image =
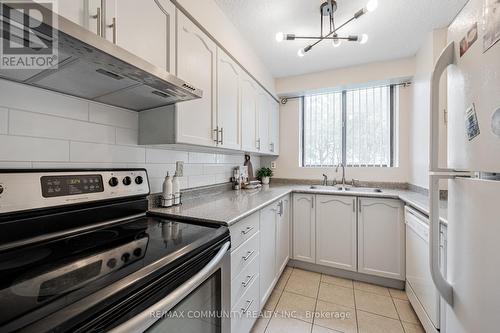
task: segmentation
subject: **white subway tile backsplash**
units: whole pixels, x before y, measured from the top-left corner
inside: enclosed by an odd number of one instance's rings
[[[200,175],[198,176],[188,176],[188,185],[190,188],[204,186],[214,184],[216,183],[216,179],[215,175]]]
[[[188,152],[177,151],[173,150],[158,149],[152,148],[146,148],[146,163],[175,163],[178,161],[188,162]]]
[[[73,162],[100,162],[123,163],[139,163],[144,162],[145,156],[145,149],[141,147],[120,146],[116,145],[101,144],[77,142],[71,142],[70,147],[71,152],[70,159]]]
[[[116,144],[123,145],[137,145],[138,143],[138,130],[122,128],[116,128]]]
[[[57,93],[12,82],[0,79],[0,106],[54,115],[69,118],[88,121],[88,117],[89,103],[77,98],[67,96]]]
[[[116,130],[114,127],[75,120],[36,113],[15,110],[11,109],[9,119],[9,133],[15,135],[19,135],[48,138],[72,140],[101,143],[115,143],[116,137]]]
[[[189,163],[216,163],[216,154],[209,153],[189,152]]]
[[[0,134],[7,134],[8,130],[8,121],[9,113],[8,109],[0,107]]]
[[[0,169],[28,169],[32,168],[32,164],[31,162],[27,162],[7,161],[0,161]]]
[[[136,112],[120,108],[105,105],[96,103],[89,103],[89,121],[107,125],[126,128],[138,130],[138,112]]]
[[[202,175],[203,173],[203,165],[201,164],[184,164],[184,176]]]
[[[231,177],[231,175],[225,174],[218,174],[216,175],[215,176],[215,181],[216,183],[220,183],[229,182]]]
[[[33,162],[32,167],[36,169],[78,169],[108,169],[123,168],[127,168],[127,164],[123,163],[107,163],[85,162]]]
[[[158,178],[164,178],[168,172],[173,176],[176,167],[175,164],[148,164],[144,166],[147,170],[148,174],[149,177]]]
[[[237,165],[243,165],[245,160],[244,159],[244,154],[231,155],[225,154],[217,154],[216,161],[216,163],[232,164]]]
[[[203,167],[203,174],[207,175],[224,173],[226,169],[226,166],[222,164],[204,164]]]
[[[0,161],[69,161],[69,142],[66,141],[40,138],[24,137],[4,135],[0,135]]]

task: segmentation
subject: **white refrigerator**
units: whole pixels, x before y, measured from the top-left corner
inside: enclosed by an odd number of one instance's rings
[[[500,332],[500,97],[500,42],[495,43],[500,37],[500,0],[470,0],[448,28],[448,45],[436,62],[431,82],[430,199],[430,265],[433,281],[445,302],[445,320],[442,326],[446,333],[489,333]],[[440,168],[438,164],[439,130],[439,80],[442,75],[447,75],[448,85],[448,168]],[[448,179],[448,231],[447,270],[446,279],[441,273],[439,267],[439,183],[441,179]]]

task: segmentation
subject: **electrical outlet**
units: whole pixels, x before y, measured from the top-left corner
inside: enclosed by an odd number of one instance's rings
[[[177,161],[176,164],[176,172],[178,177],[183,177],[184,162],[182,161]]]
[[[271,169],[276,169],[277,167],[277,163],[274,161],[272,161],[271,164]]]

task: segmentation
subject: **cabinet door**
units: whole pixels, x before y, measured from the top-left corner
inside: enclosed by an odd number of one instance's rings
[[[89,0],[79,0],[75,1],[58,1],[57,6],[55,11],[60,15],[69,20],[81,26],[88,28],[89,23],[86,23],[93,18],[91,18],[87,15],[86,6],[87,8],[86,2],[88,3]],[[93,20],[95,21],[94,28],[95,29],[97,22],[95,18]]]
[[[315,204],[315,196],[310,194],[293,194],[293,258],[297,260],[308,262],[315,263],[316,254],[315,253]]]
[[[257,108],[258,120],[258,127],[257,134],[258,132],[257,147],[258,151],[262,153],[269,153],[269,122],[270,116],[269,103],[267,93],[263,89],[259,87],[258,92]]]
[[[225,52],[218,48],[217,51],[217,124],[220,135],[219,138],[219,146],[226,148],[239,150],[241,147],[241,138],[240,129],[241,125],[240,110],[240,76],[241,72],[239,67]]]
[[[356,260],[357,252],[356,215],[356,198],[346,196],[316,195],[316,263],[327,266],[353,271],[357,270]]]
[[[402,280],[405,280],[405,251],[404,234],[405,230],[404,225],[404,211],[402,202],[398,200],[374,198],[358,198],[359,211],[358,216],[358,272]]]
[[[205,146],[215,146],[216,142],[215,124],[216,108],[215,98],[216,82],[216,44],[207,36],[191,21],[183,14],[177,10],[177,45],[176,49],[177,69],[177,76],[203,91],[203,97],[195,100],[179,103],[176,107],[177,134],[176,134],[177,142]]]
[[[290,197],[288,196],[280,201],[281,203],[279,209],[279,216],[277,220],[277,229],[276,261],[276,274],[278,279],[280,273],[284,268],[289,260],[290,236]]]
[[[116,43],[123,48],[166,71],[173,72],[173,66],[174,60],[173,52],[175,24],[175,7],[169,0],[144,0],[139,3],[135,0],[118,0],[116,3]],[[109,4],[106,9],[106,15],[105,38],[113,40],[113,18],[108,12]]]
[[[248,75],[244,74],[241,81],[241,112],[242,120],[241,124],[242,140],[242,150],[249,152],[257,152],[257,97],[256,84]]]
[[[269,149],[271,154],[275,155],[279,155],[279,104],[270,97],[269,98],[270,107],[269,134]]]
[[[261,236],[260,241],[260,247],[259,251],[260,255],[260,296],[261,304],[264,304],[272,291],[273,282],[276,276],[276,223],[278,207],[277,203],[274,203],[260,210],[260,232]]]

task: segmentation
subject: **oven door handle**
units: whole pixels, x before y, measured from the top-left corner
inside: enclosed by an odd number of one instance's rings
[[[115,333],[143,332],[161,318],[165,314],[195,289],[213,273],[214,269],[218,266],[229,249],[230,243],[228,240],[221,248],[213,259],[202,269],[195,275],[164,298],[159,302],[151,306],[131,319],[109,331]]]

